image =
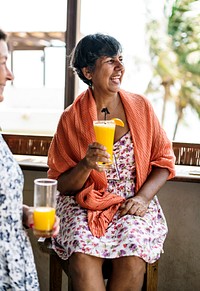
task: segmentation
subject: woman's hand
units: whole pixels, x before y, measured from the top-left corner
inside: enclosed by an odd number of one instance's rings
[[[85,183],[89,177],[92,170],[103,171],[98,165],[97,162],[110,162],[110,155],[106,152],[106,148],[102,145],[96,142],[94,142],[88,146],[87,151],[85,157],[81,160],[75,166],[63,173],[58,177],[58,191],[59,191],[61,195],[75,195],[77,191],[79,191],[83,188]]]
[[[33,212],[34,208],[32,207],[26,206],[28,205],[23,205],[23,225],[27,228],[32,228],[33,226]]]
[[[26,205],[23,205],[23,225],[28,228],[34,228],[34,224],[33,215],[34,207],[30,207]],[[60,220],[58,216],[55,217],[55,222],[53,226],[52,237],[56,237],[59,232],[60,228],[60,224],[59,226]]]
[[[85,166],[89,169],[94,169],[98,171],[102,171],[103,170],[99,168],[97,162],[101,162],[108,163],[110,162],[110,154],[106,152],[106,148],[102,145],[96,142],[93,143],[89,145],[87,150],[86,155],[83,160]]]
[[[127,214],[139,216],[144,216],[148,208],[150,202],[146,199],[143,197],[138,196],[134,196],[134,197],[128,199],[121,205],[120,210],[120,215],[123,216]]]

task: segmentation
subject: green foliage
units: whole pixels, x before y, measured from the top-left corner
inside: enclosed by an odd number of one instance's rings
[[[178,56],[180,64],[187,70],[191,71],[195,74],[200,74],[200,1],[194,0],[177,0],[173,7],[171,16],[169,17],[168,26],[168,33],[172,38],[172,47]],[[199,10],[195,8],[195,4],[199,4]]]
[[[162,121],[164,122],[166,104],[169,99],[173,100],[176,108],[177,116],[177,121],[175,126],[174,139],[175,137],[179,122],[184,118],[184,109],[189,106],[197,113],[200,119],[200,0],[175,0],[172,6],[170,15],[163,24],[156,21],[150,21],[147,26],[147,31],[149,38],[150,54],[156,79],[160,78],[160,83],[157,88],[152,85],[155,81],[155,77],[150,81],[147,92],[152,90],[152,88],[157,89],[162,85],[164,89],[163,101],[164,99]],[[165,5],[168,5],[172,1],[167,1]]]

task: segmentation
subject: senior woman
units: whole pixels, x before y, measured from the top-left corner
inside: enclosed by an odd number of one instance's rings
[[[61,218],[59,235],[53,240],[53,246],[58,255],[69,263],[69,270],[72,280],[73,290],[96,290],[100,291],[107,290],[119,291],[128,290],[141,290],[145,271],[145,262],[152,263],[159,259],[168,230],[164,215],[156,195],[166,181],[174,176],[174,156],[171,143],[167,137],[158,120],[149,101],[143,96],[125,91],[120,88],[125,70],[123,62],[122,47],[116,39],[108,35],[100,34],[88,35],[81,39],[73,51],[71,58],[71,65],[82,81],[88,85],[88,89],[78,96],[73,103],[62,114],[54,137],[50,147],[48,158],[49,171],[48,177],[58,179],[59,194],[57,208],[57,214]],[[116,127],[113,150],[114,157],[112,166],[104,171],[99,166],[98,162],[110,162],[110,157],[104,146],[96,142],[93,126],[93,120],[104,120],[105,107],[108,113],[107,119],[119,118],[123,121],[124,127]],[[102,263],[107,259],[112,261],[112,272],[106,288],[104,282],[102,272]]]
[[[40,288],[33,254],[30,241],[27,233],[24,227],[29,228],[33,223],[33,208],[23,204],[23,196],[24,176],[18,164],[15,160],[1,134],[0,135],[0,290],[27,291],[38,291]],[[5,32],[0,29],[0,102],[4,101],[4,91],[7,81],[12,81],[14,78],[12,72],[8,69],[7,64],[8,55],[7,36]],[[56,236],[59,230],[59,219],[57,216],[54,224],[53,235]]]

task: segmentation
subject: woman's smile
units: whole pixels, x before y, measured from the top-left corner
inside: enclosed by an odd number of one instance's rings
[[[121,84],[121,75],[119,75],[111,77],[111,81],[116,84],[119,85]]]

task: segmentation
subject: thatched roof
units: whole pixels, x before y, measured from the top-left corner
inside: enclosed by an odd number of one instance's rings
[[[65,32],[9,32],[8,35],[8,41],[10,50],[39,50],[46,48],[44,47],[55,46],[65,46]]]

